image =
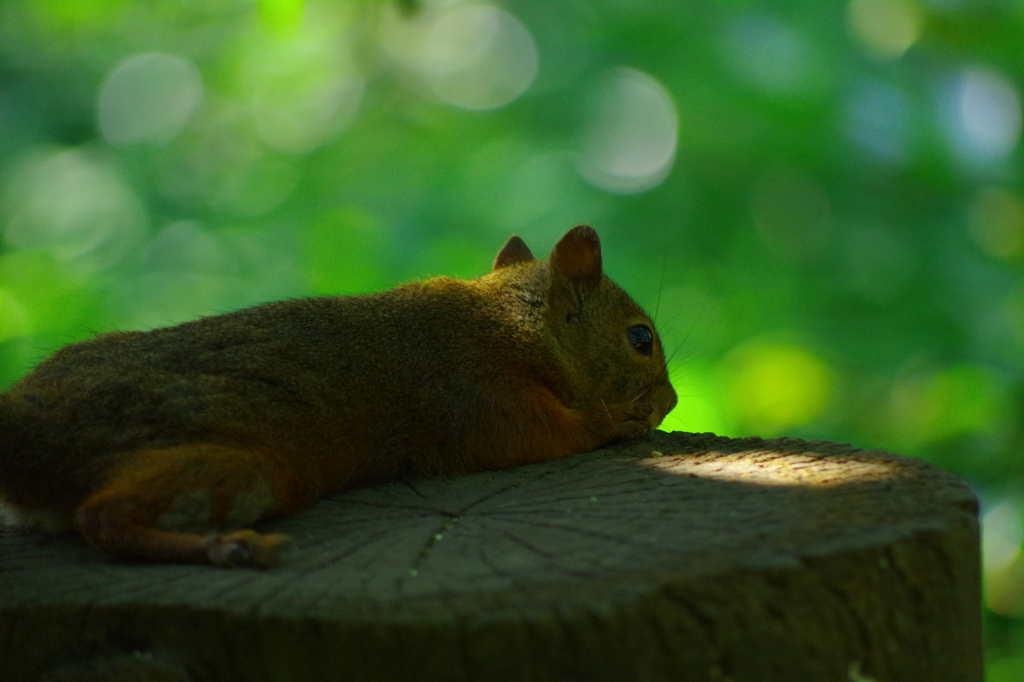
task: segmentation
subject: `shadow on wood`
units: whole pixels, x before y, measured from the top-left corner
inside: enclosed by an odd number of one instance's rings
[[[295,547],[279,567],[268,571],[115,563],[97,554],[72,535],[46,536],[0,531],[0,672],[3,680],[91,681],[96,680],[446,680],[670,680],[758,682],[790,680],[978,682],[982,679],[978,537],[975,496],[959,479],[918,460],[821,441],[728,439],[707,434],[659,433],[624,446],[517,469],[355,490],[328,497],[309,511],[261,527],[293,536]]]

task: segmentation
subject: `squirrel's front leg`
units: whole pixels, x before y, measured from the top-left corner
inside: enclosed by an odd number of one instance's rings
[[[651,415],[656,411],[653,405],[645,403],[613,403],[599,402],[583,408],[566,407],[551,391],[543,390],[535,393],[530,399],[519,401],[501,411],[505,419],[494,419],[467,444],[470,452],[478,453],[479,458],[476,468],[489,469],[549,460],[589,451],[608,444],[637,437],[652,429]]]

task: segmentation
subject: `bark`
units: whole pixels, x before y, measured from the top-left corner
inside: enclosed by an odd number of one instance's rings
[[[116,563],[97,554],[74,535],[46,536],[0,529],[0,679],[23,680],[279,681],[290,680],[598,681],[657,680],[756,682],[826,680],[857,682],[982,681],[979,546],[975,495],[958,479],[919,460],[822,441],[727,439],[707,434],[657,433],[628,445],[537,465],[452,479],[397,483],[336,494],[297,516],[262,524],[260,530],[289,533],[296,544],[279,567],[268,570],[228,570],[193,566]]]

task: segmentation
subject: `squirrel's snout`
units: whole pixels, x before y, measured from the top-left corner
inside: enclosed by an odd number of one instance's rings
[[[656,428],[675,407],[678,401],[677,395],[674,389],[668,381],[653,388],[652,393],[652,397],[657,407],[649,416],[652,429]]]

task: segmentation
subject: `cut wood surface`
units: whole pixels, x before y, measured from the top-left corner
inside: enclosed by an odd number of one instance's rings
[[[396,483],[340,493],[295,516],[260,525],[262,531],[290,533],[295,543],[278,568],[267,570],[115,562],[96,553],[74,535],[50,536],[0,529],[0,680],[217,680],[425,680],[470,681],[623,680],[965,682],[982,680],[978,538],[975,496],[958,478],[915,459],[822,441],[729,439],[708,434],[658,433],[623,446],[536,465],[451,479]]]

